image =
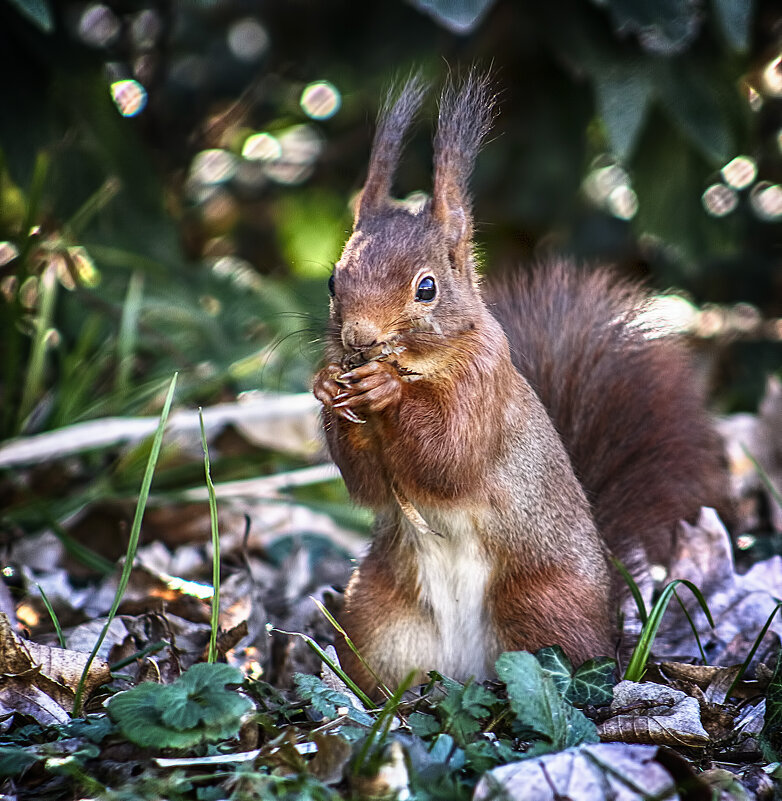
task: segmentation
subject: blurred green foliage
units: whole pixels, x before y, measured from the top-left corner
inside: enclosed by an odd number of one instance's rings
[[[515,269],[519,263],[552,252],[616,262],[623,270],[687,289],[697,302],[753,302],[765,316],[782,316],[780,267],[782,84],[779,32],[782,12],[773,0],[562,0],[523,4],[507,0],[387,0],[361,5],[342,0],[304,0],[260,5],[249,0],[104,0],[0,0],[0,83],[5,110],[0,116],[0,438],[55,427],[92,416],[144,412],[155,407],[173,369],[182,371],[180,401],[205,404],[250,388],[305,390],[318,353],[326,307],[325,280],[350,226],[350,198],[361,185],[376,110],[390,81],[417,66],[437,83],[474,63],[492,67],[501,103],[494,137],[480,158],[474,181],[480,244],[488,270]],[[419,125],[399,174],[398,195],[429,188],[430,122]],[[780,357],[779,339],[749,346],[749,362],[775,370]],[[745,184],[722,169],[738,156],[753,173]],[[752,392],[739,387],[726,400],[728,406],[750,404]],[[760,370],[746,378],[728,367],[727,376],[758,387]]]

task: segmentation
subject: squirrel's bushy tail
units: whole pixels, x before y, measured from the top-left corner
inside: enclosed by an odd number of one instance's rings
[[[566,446],[576,473],[590,498],[597,527],[615,556],[634,565],[638,555],[630,552],[630,542],[642,540],[648,560],[666,565],[672,555],[673,534],[678,519],[694,519],[701,506],[714,506],[725,515],[730,511],[722,447],[705,410],[703,394],[684,345],[678,337],[654,335],[639,314],[649,305],[644,289],[605,270],[579,271],[571,264],[555,262],[494,285],[486,300],[508,335],[514,364],[539,395]]]

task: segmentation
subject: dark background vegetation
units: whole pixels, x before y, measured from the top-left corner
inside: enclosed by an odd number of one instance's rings
[[[350,199],[361,185],[377,108],[390,81],[420,68],[435,84],[475,63],[492,69],[500,99],[495,134],[480,157],[473,184],[486,272],[510,270],[553,251],[588,261],[610,261],[659,288],[679,287],[696,305],[715,304],[705,334],[712,340],[716,402],[723,411],[755,407],[765,374],[780,365],[782,170],[782,14],[775,0],[552,0],[548,2],[397,0],[357,3],[346,0],[192,0],[188,2],[0,0],[0,438],[33,433],[101,415],[155,413],[171,372],[181,370],[179,404],[206,405],[254,388],[305,391],[317,360],[329,270],[350,227]],[[436,90],[407,152],[396,189],[399,196],[429,188],[431,122]],[[329,81],[314,97],[340,103],[335,113],[302,106],[302,92],[315,81]],[[741,155],[733,173],[721,169]]]

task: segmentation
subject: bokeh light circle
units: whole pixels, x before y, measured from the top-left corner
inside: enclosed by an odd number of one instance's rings
[[[736,207],[738,203],[738,197],[735,191],[731,188],[721,183],[715,183],[708,187],[704,192],[702,196],[702,202],[706,210],[711,216],[718,217],[722,217],[732,212]]]
[[[227,39],[228,46],[232,54],[240,61],[249,62],[257,61],[269,47],[269,36],[266,30],[256,18],[248,17],[235,22],[229,29]]]
[[[341,106],[341,95],[334,85],[327,81],[321,80],[309,84],[303,91],[300,98],[300,106],[311,119],[321,120],[329,119],[338,112]]]
[[[741,155],[733,159],[724,166],[721,171],[722,177],[726,184],[735,189],[743,189],[749,186],[755,179],[757,175],[757,167],[754,160],[747,156]]]
[[[115,104],[121,115],[125,117],[132,117],[137,115],[145,108],[147,101],[147,93],[144,87],[137,81],[132,79],[116,81],[111,84],[111,94]]]
[[[757,184],[753,189],[750,195],[750,203],[758,218],[767,222],[776,222],[782,219],[782,186],[765,181]]]
[[[281,157],[282,149],[280,144],[276,137],[266,132],[250,135],[245,141],[242,148],[242,155],[245,159],[259,161],[272,161]]]

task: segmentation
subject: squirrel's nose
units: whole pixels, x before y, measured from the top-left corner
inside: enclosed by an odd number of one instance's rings
[[[358,319],[346,321],[343,323],[341,335],[342,341],[346,349],[364,350],[377,344],[382,337],[382,330],[373,322],[365,318],[358,318]]]

